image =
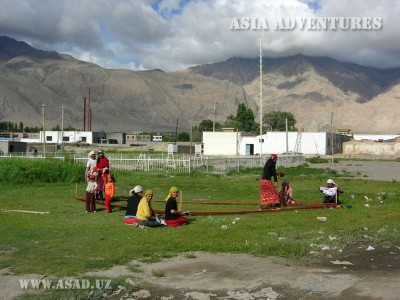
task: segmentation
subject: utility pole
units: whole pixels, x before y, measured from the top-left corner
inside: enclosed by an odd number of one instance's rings
[[[86,97],[84,97],[83,100],[84,100],[83,109],[83,130],[86,131]],[[75,112],[75,107],[74,110]]]
[[[259,55],[260,63],[259,61],[260,73],[260,88],[260,102],[259,107],[260,127],[260,137],[259,141],[260,145],[260,167],[262,164],[261,160],[262,156],[262,143],[263,125],[262,127],[263,121],[262,119],[263,115],[263,108],[262,103],[263,93],[262,86],[263,82],[263,78],[262,56],[262,40],[260,35],[259,51]]]
[[[63,110],[64,112],[63,104],[61,107],[61,151],[62,149],[63,139],[64,123],[64,119],[63,114],[64,116]]]
[[[90,131],[91,131],[91,106],[90,99],[91,101],[90,96],[90,88],[88,88],[88,103],[87,120],[87,130]]]
[[[178,117],[176,120],[176,124],[175,139],[175,146],[177,143],[178,129]]]
[[[333,112],[332,110],[331,117],[331,122],[330,127],[332,131],[330,135],[331,135],[331,162],[333,165],[334,161],[334,155],[333,151],[334,153],[333,138]]]
[[[286,138],[286,157],[287,157],[289,152],[288,147],[288,120],[286,117],[285,122]]]
[[[216,99],[210,101],[213,103],[213,116],[214,114],[213,119],[213,132],[215,132],[215,128],[216,118],[217,111],[216,107],[217,101]]]
[[[43,153],[45,157],[46,154],[46,142],[45,125],[45,109],[46,105],[44,104],[41,105],[42,111],[42,124],[43,140]]]

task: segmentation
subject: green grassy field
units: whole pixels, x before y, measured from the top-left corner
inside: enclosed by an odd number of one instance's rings
[[[43,175],[31,176],[31,168],[25,168],[27,181],[17,175],[23,164],[0,161],[0,201],[2,209],[17,210],[46,211],[50,214],[34,214],[0,211],[0,268],[8,268],[16,274],[34,273],[55,276],[80,276],[87,271],[110,268],[115,265],[123,265],[135,260],[151,263],[180,254],[195,251],[243,253],[265,256],[270,255],[291,258],[306,257],[311,250],[318,250],[318,245],[328,245],[332,252],[348,245],[357,245],[365,241],[365,228],[368,228],[368,240],[376,246],[397,244],[400,239],[400,182],[381,182],[343,178],[330,170],[312,169],[305,167],[282,169],[294,190],[295,199],[302,202],[321,202],[322,195],[317,188],[332,177],[345,191],[341,198],[342,209],[304,210],[276,213],[205,216],[191,216],[191,225],[180,228],[157,228],[144,230],[123,224],[124,211],[115,211],[108,215],[100,205],[96,214],[84,212],[85,203],[75,200],[76,194],[83,196],[86,184],[81,179],[81,169],[75,170],[75,165],[67,164],[71,171],[52,169],[51,163],[40,172],[50,172],[51,181]],[[182,210],[234,210],[255,209],[259,206],[210,205],[188,204],[184,201],[206,201],[259,202],[259,183],[256,179],[260,173],[261,168],[225,175],[215,175],[196,173],[189,175],[150,174],[144,173],[115,173],[117,189],[116,195],[127,196],[130,189],[137,184],[153,189],[155,201],[164,199],[171,186],[177,186],[182,192]],[[316,216],[327,216],[327,222],[318,222]],[[163,203],[153,203],[154,209],[163,209]],[[67,173],[61,181],[57,172]],[[366,203],[365,196],[373,200]]]

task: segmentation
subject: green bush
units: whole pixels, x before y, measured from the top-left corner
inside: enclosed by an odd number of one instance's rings
[[[45,183],[68,182],[79,182],[84,180],[84,171],[85,167],[83,165],[79,165],[69,161],[62,161],[50,159],[40,160],[36,160],[16,158],[0,160],[0,182],[13,183]]]
[[[324,163],[329,163],[329,160],[324,158],[322,158],[319,156],[315,156],[311,158],[306,158],[306,162],[313,163],[313,164]]]

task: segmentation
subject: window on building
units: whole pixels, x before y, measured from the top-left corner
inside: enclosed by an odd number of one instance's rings
[[[49,142],[53,141],[52,136],[46,136],[46,141]]]
[[[70,141],[70,137],[68,137],[64,136],[63,139],[64,142],[69,142]]]

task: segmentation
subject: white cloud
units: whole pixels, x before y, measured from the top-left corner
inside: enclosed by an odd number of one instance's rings
[[[345,1],[327,0],[312,1],[296,0],[194,0],[190,1],[174,0],[157,1],[146,0],[0,0],[0,35],[5,35],[29,42],[35,47],[46,50],[55,50],[110,68],[160,68],[168,71],[182,69],[193,65],[223,61],[233,56],[254,57],[258,56],[258,37],[262,36],[265,57],[277,57],[300,53],[307,55],[329,56],[340,60],[378,67],[400,67],[400,41],[398,32],[400,5],[396,1],[383,0],[366,3],[360,0]],[[275,31],[275,24],[283,18],[342,17],[364,17],[381,17],[383,21],[382,29],[374,31],[330,30],[315,31],[295,29],[288,31]],[[247,30],[242,32],[229,30],[233,17],[247,17],[267,18],[269,27],[268,31]]]

